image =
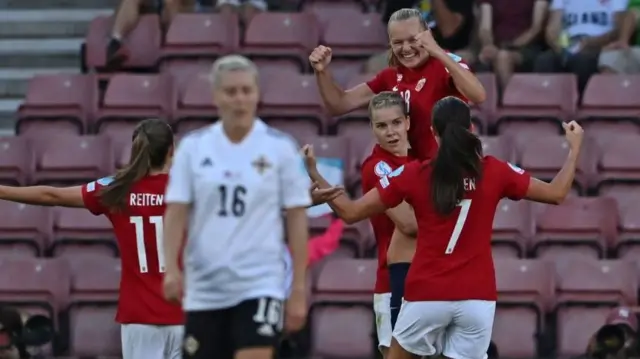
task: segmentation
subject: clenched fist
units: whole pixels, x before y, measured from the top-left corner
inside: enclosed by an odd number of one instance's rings
[[[321,45],[314,49],[310,56],[309,55],[309,60],[314,70],[318,72],[325,70],[331,61],[332,56],[332,52],[331,48]]]

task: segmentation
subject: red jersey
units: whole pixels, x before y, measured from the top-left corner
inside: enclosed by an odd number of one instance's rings
[[[466,101],[452,82],[448,71],[440,61],[434,58],[430,58],[420,68],[410,69],[401,66],[394,68],[389,67],[377,74],[375,78],[366,83],[375,94],[385,91],[399,91],[405,100],[410,113],[411,125],[409,131],[409,140],[412,148],[411,154],[422,161],[431,158],[436,154],[438,147],[431,129],[431,112],[434,104],[439,100],[448,96],[456,96]],[[459,62],[463,68],[470,69],[467,65],[463,63],[459,56],[450,53],[451,58]]]
[[[427,163],[412,162],[381,179],[377,185],[382,200],[388,208],[395,207],[404,200],[414,208],[418,226],[418,235],[416,252],[406,279],[404,298],[409,301],[497,300],[495,273],[491,249],[492,226],[496,209],[500,200],[505,197],[515,200],[523,199],[529,187],[530,176],[521,169],[487,155],[482,161],[483,165],[481,179],[476,180],[469,178],[464,180],[466,195],[454,212],[446,216],[439,215],[432,205],[430,180],[432,167]]]
[[[160,174],[145,177],[132,186],[126,208],[120,212],[111,212],[101,204],[98,195],[102,187],[107,185],[113,180],[110,176],[87,184],[82,187],[82,193],[85,206],[93,215],[106,215],[112,224],[121,254],[121,274],[118,309],[116,319],[119,323],[126,324],[179,325],[183,324],[183,315],[182,308],[165,300],[162,291],[163,274],[165,266],[162,242],[163,218],[165,210],[164,195],[168,180],[168,174]]]
[[[409,161],[409,157],[403,156],[397,156],[385,150],[376,144],[370,156],[365,159],[361,167],[362,189],[363,193],[366,193],[373,189],[381,178],[389,174]],[[387,253],[395,226],[394,222],[385,214],[380,214],[369,218],[373,228],[378,250],[378,263],[376,283],[374,293],[387,293],[391,291],[389,274],[387,268]]]

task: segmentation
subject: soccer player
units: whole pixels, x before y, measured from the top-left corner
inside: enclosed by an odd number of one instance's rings
[[[350,213],[352,220],[361,220],[399,205],[403,200],[413,207],[418,225],[417,249],[405,283],[404,300],[394,331],[388,359],[400,359],[440,354],[451,359],[479,359],[485,356],[490,342],[497,296],[495,277],[491,248],[492,225],[497,205],[502,198],[517,200],[525,198],[537,202],[555,204],[561,203],[569,192],[573,181],[583,136],[582,128],[575,121],[563,125],[570,150],[561,170],[549,184],[533,178],[520,168],[490,156],[483,157],[481,140],[471,132],[471,119],[469,105],[455,97],[446,97],[435,104],[433,111],[433,129],[439,144],[437,155],[430,161],[414,161],[397,169],[381,179],[375,188],[356,201],[344,201],[338,209],[340,213]]]
[[[412,208],[404,202],[394,208],[390,208],[384,213],[369,217],[375,235],[378,251],[378,266],[376,283],[374,291],[374,308],[379,348],[385,358],[391,342],[392,329],[400,309],[403,295],[405,278],[415,251],[417,226]],[[365,159],[361,167],[362,189],[364,194],[373,189],[379,180],[410,161],[408,154],[409,146],[407,135],[409,124],[405,101],[398,92],[386,91],[373,96],[369,106],[372,131],[377,143],[370,156]],[[312,148],[305,146],[304,150],[307,169],[312,180],[318,182],[321,188],[330,188],[329,184],[319,173],[316,167]],[[348,201],[347,197],[342,198],[339,196],[327,203],[332,206],[340,207],[341,201]],[[338,212],[344,215],[343,219],[348,222],[353,222],[348,213]]]
[[[258,75],[256,66],[245,57],[233,55],[220,58],[213,65],[211,75],[214,102],[219,110],[220,120],[215,124],[187,135],[180,143],[173,161],[166,195],[167,209],[165,216],[165,251],[167,263],[164,285],[166,297],[172,300],[182,300],[183,276],[178,257],[186,228],[188,235],[183,256],[185,276],[183,307],[186,312],[184,358],[197,359],[271,359],[284,323],[288,330],[299,330],[304,324],[307,312],[305,277],[308,258],[307,253],[308,229],[306,209],[311,203],[309,189],[310,183],[295,141],[289,136],[268,126],[255,116],[259,100]],[[287,249],[285,243],[284,226],[293,261],[293,285],[286,303],[286,321],[282,314],[286,285],[286,269],[284,263]]]
[[[331,61],[331,48],[324,46],[317,47],[309,57],[317,79],[320,93],[327,109],[335,116],[341,115],[367,105],[374,94],[384,91],[395,91],[400,93],[405,100],[410,113],[411,123],[409,134],[412,155],[422,160],[430,158],[435,154],[437,147],[431,128],[431,110],[436,101],[450,95],[465,98],[474,103],[482,103],[486,96],[483,86],[459,56],[446,52],[435,41],[418,10],[405,8],[392,14],[388,23],[388,32],[391,49],[390,54],[390,66],[376,75],[372,80],[345,91],[336,84],[329,71],[328,66]]]
[[[124,359],[178,359],[181,355],[184,316],[181,307],[165,300],[162,291],[162,277],[166,267],[162,244],[163,216],[165,209],[164,193],[168,179],[167,174],[173,153],[174,135],[168,124],[160,120],[153,119],[141,121],[133,131],[131,157],[129,164],[115,174],[81,186],[62,188],[43,186],[16,187],[0,186],[0,199],[29,204],[85,208],[95,215],[104,215],[111,221],[120,250],[122,267],[117,315],[116,320],[121,323],[122,353]]]

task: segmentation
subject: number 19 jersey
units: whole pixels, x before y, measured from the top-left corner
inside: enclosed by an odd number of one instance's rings
[[[165,209],[164,197],[169,175],[159,174],[145,177],[133,185],[127,199],[126,207],[122,211],[113,212],[103,206],[98,198],[102,188],[113,181],[110,176],[87,184],[82,187],[82,193],[85,206],[93,215],[105,215],[112,224],[121,254],[121,276],[118,308],[116,319],[120,324],[183,325],[183,313],[180,306],[168,302],[163,298],[162,283],[165,264],[163,249],[163,217]]]

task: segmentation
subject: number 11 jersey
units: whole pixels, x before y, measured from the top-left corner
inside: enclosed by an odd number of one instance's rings
[[[93,215],[105,215],[112,224],[120,251],[121,261],[121,275],[118,308],[116,321],[123,324],[183,325],[183,312],[180,306],[170,303],[163,298],[162,283],[165,264],[162,241],[163,237],[163,217],[165,209],[164,197],[169,175],[159,174],[144,177],[132,186],[124,209],[113,212],[103,206],[98,198],[102,188],[112,182],[112,177],[106,177],[82,186],[82,193],[85,206]]]

